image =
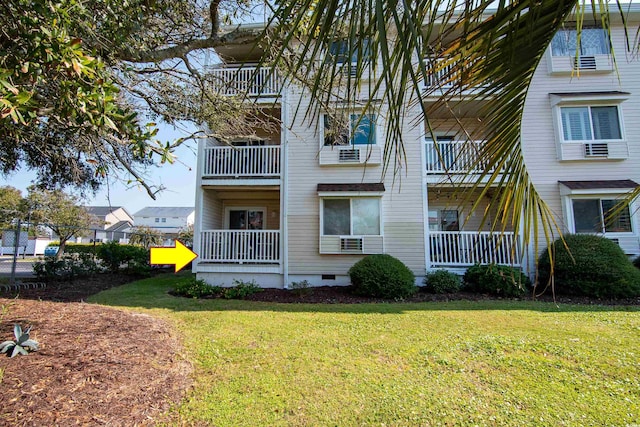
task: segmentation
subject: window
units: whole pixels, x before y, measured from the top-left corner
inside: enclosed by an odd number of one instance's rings
[[[564,141],[581,141],[604,140],[622,140],[622,135],[618,107],[616,106],[580,106],[578,107],[561,107],[561,113],[562,133]]]
[[[161,222],[164,223],[166,223],[166,218],[161,218]]]
[[[159,223],[160,222],[160,218],[155,218],[155,223]]]
[[[459,214],[457,210],[451,210],[441,209],[439,210],[429,210],[428,214],[428,218],[429,226],[430,231],[460,231],[459,226]]]
[[[339,40],[331,43],[329,49],[329,54],[333,56],[338,64],[353,63],[357,63],[359,54],[361,56],[361,60],[364,64],[370,62],[371,56],[371,52],[369,40],[367,39],[360,41],[355,39],[350,46],[349,40]]]
[[[368,145],[376,143],[376,130],[375,132],[376,116],[373,114],[346,114],[333,116],[328,114],[323,115],[324,146],[343,145]]]
[[[234,230],[262,230],[264,227],[264,210],[238,209],[231,209],[229,212],[229,229]]]
[[[380,198],[359,197],[355,198],[324,198],[322,211],[323,221],[322,234],[326,236],[351,236],[380,235]]]
[[[553,37],[551,45],[553,56],[575,56],[575,54],[588,56],[595,55],[605,55],[610,53],[608,36],[606,31],[601,28],[582,28],[580,36],[580,41],[578,42],[577,29],[562,29]]]
[[[574,226],[576,233],[628,232],[632,232],[630,212],[628,206],[623,207],[615,216],[613,212],[620,208],[617,200],[607,199],[597,199],[572,199]]]

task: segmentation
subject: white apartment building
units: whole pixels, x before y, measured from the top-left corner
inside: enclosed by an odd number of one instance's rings
[[[482,138],[470,142],[465,138],[457,120],[444,109],[432,108],[431,121],[441,154],[437,155],[431,135],[424,127],[411,126],[422,117],[420,105],[409,107],[403,131],[407,159],[400,184],[392,172],[383,175],[387,106],[381,101],[374,112],[363,112],[355,106],[342,105],[340,117],[324,112],[310,118],[296,112],[308,106],[308,95],[296,85],[281,87],[278,79],[265,68],[255,75],[251,66],[261,53],[249,46],[219,47],[218,53],[229,61],[214,71],[221,80],[231,83],[219,89],[224,95],[235,95],[234,87],[248,88],[251,101],[263,106],[265,115],[281,121],[276,131],[255,130],[260,137],[228,145],[212,140],[199,143],[194,248],[198,256],[193,268],[198,277],[216,285],[230,285],[233,279],[253,280],[265,287],[287,287],[294,281],[308,280],[313,286],[349,284],[348,269],[366,254],[387,253],[402,260],[415,274],[418,285],[428,270],[442,267],[460,273],[475,263],[508,264],[530,271],[535,255],[532,248],[521,247],[521,237],[508,230],[498,237],[478,217],[468,216],[469,208],[456,201],[450,174],[462,176],[467,171],[457,166],[483,144]],[[606,32],[596,27],[583,29],[580,57],[576,59],[575,29],[560,31],[537,69],[524,108],[521,137],[524,158],[533,182],[550,207],[564,233],[599,233],[618,242],[628,255],[640,255],[640,226],[636,203],[613,220],[605,220],[604,213],[640,182],[640,63],[637,57],[625,56],[624,33],[619,23],[611,31],[611,44],[618,55],[615,69]],[[424,106],[433,108],[440,98],[429,87],[447,76],[435,75],[425,81]],[[345,132],[333,133],[332,120],[345,120]],[[630,28],[640,22],[640,7],[630,15]],[[478,121],[468,115],[464,125],[473,128]],[[480,207],[487,205],[491,190],[479,202]]]

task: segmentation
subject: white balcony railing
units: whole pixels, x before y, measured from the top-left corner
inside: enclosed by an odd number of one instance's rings
[[[222,95],[231,96],[266,97],[278,96],[280,86],[278,77],[276,73],[267,67],[256,68],[255,66],[245,65],[246,66],[214,68],[210,71],[214,87],[214,91]]]
[[[202,262],[248,264],[277,264],[280,260],[280,230],[208,230],[201,232],[201,239],[199,257]]]
[[[425,143],[426,157],[426,169],[427,173],[441,174],[448,173],[480,173],[484,171],[485,167],[484,163],[477,163],[484,141],[437,141],[437,150],[435,144],[431,139],[427,139]]]
[[[512,232],[498,233],[462,231],[429,231],[431,264],[435,266],[469,266],[475,264],[500,264],[516,266],[520,266],[520,250],[517,239]]]
[[[204,163],[203,176],[208,177],[234,178],[245,177],[249,178],[258,177],[266,178],[280,176],[280,145],[272,145],[270,146],[242,147],[223,146],[207,147],[204,150]]]
[[[449,64],[433,72],[434,71],[428,73],[424,82],[425,88],[430,89],[437,89],[435,88],[448,89],[453,87],[454,81],[452,77],[455,68],[455,64]],[[426,60],[427,64],[434,64],[434,69],[438,68],[437,64],[442,61],[433,61]]]

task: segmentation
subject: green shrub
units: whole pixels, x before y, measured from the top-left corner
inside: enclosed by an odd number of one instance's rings
[[[426,291],[439,294],[442,293],[454,293],[459,291],[461,287],[461,279],[457,274],[444,270],[437,270],[427,274],[424,281]]]
[[[575,234],[564,236],[564,241],[569,249],[570,254],[561,239],[556,240],[552,245],[554,256],[554,271],[555,291],[561,294],[586,296],[600,298],[623,298],[640,296],[640,271],[634,267],[622,250],[615,242],[600,236]],[[551,273],[549,253],[546,249],[539,258],[539,286],[542,290],[549,281]]]
[[[142,247],[130,245],[123,245],[113,241],[102,244],[97,247],[97,256],[108,270],[112,272],[116,272],[124,269],[127,273],[141,275],[150,273],[150,261],[149,250]]]
[[[33,264],[33,268],[34,272],[38,278],[45,279],[66,278],[70,279],[78,277],[86,277],[94,274],[103,272],[104,269],[97,263],[93,255],[84,253],[78,254],[64,254],[57,260],[53,257],[47,257]]]
[[[399,260],[387,254],[377,254],[368,256],[359,261],[351,267],[348,273],[355,293],[361,295],[382,298],[404,298],[414,294],[417,290],[415,283],[415,278],[411,270]]]
[[[480,265],[476,264],[468,268],[464,275],[464,288],[470,292],[483,293],[505,297],[517,297],[523,295],[530,284],[528,277],[517,268],[501,265],[492,264]]]
[[[71,254],[74,253],[79,254],[84,253],[95,254],[100,244],[93,245],[93,243],[85,244],[79,243],[81,244],[75,243],[67,243],[65,246],[65,253]]]
[[[638,256],[638,257],[634,259],[633,264],[636,268],[640,269],[640,256]]]
[[[210,285],[203,280],[197,280],[194,276],[177,283],[175,288],[174,293],[178,295],[193,298],[201,298],[221,294],[222,288]]]
[[[224,298],[229,299],[243,299],[248,296],[262,291],[262,289],[257,285],[255,281],[245,282],[241,280],[233,280],[234,287],[224,289],[223,294]]]

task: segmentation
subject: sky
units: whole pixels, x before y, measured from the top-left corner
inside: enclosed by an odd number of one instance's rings
[[[167,189],[156,196],[157,200],[153,200],[147,193],[145,189],[139,186],[128,186],[120,181],[112,179],[99,190],[94,197],[88,197],[83,201],[86,206],[123,206],[132,216],[144,207],[185,206],[195,206],[196,161],[197,143],[189,140],[176,150],[178,161],[173,164],[166,164],[150,168],[149,173],[149,182],[155,185],[163,185]],[[27,188],[36,177],[36,172],[27,170],[23,169],[7,176],[0,176],[0,186],[10,185],[22,191],[23,196],[27,195]],[[190,133],[164,125],[159,125],[158,139],[162,141],[172,141],[177,138],[186,136]]]

